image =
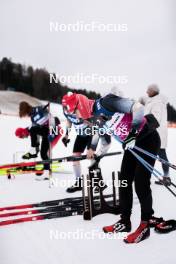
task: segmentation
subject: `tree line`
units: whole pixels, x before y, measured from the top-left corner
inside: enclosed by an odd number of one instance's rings
[[[50,83],[50,74],[45,68],[35,69],[31,66],[26,66],[19,63],[15,63],[11,61],[11,60],[7,58],[3,58],[0,62],[0,90],[12,90],[25,93],[35,97],[42,100],[48,100],[54,102],[60,103],[63,95],[70,91],[74,92],[75,91],[83,94],[91,98],[95,99],[101,96],[93,91],[88,91],[84,89],[72,89],[67,86],[62,85],[60,82],[55,83],[55,82]]]
[[[30,95],[42,100],[48,100],[54,102],[60,103],[63,95],[70,91],[74,92],[75,91],[83,94],[89,97],[89,98],[96,99],[101,95],[93,91],[88,91],[85,89],[72,89],[67,86],[62,85],[60,82],[54,82],[50,83],[50,74],[46,69],[42,68],[38,69],[34,69],[32,66],[28,66],[17,63],[12,62],[11,59],[4,57],[0,62],[0,90],[12,90],[22,92]],[[168,121],[172,122],[176,122],[176,109],[172,105],[168,103],[167,107],[168,113]]]

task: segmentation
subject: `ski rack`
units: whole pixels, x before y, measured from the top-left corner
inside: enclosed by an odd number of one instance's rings
[[[116,197],[115,176],[115,172],[112,172],[112,176],[113,196],[112,194],[113,200],[111,201],[106,201],[104,196],[103,193],[103,188],[100,183],[103,180],[102,175],[101,169],[98,165],[98,163],[93,164],[95,165],[89,167],[89,172],[87,176],[86,183],[84,177],[83,178],[83,207],[84,205],[83,218],[85,220],[90,220],[95,216],[101,214],[107,213],[116,214],[114,215],[120,214],[120,209],[119,202]],[[98,188],[99,192],[99,204],[95,204],[94,193],[94,187]],[[96,178],[98,180],[97,184],[94,185],[93,183]],[[86,199],[85,191],[87,188],[87,197]],[[119,177],[119,171],[118,173],[118,179]]]

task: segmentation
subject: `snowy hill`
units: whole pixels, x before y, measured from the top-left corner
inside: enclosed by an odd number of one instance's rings
[[[175,243],[176,231],[166,235],[157,235],[152,229],[150,238],[139,244],[131,245],[127,245],[123,243],[122,239],[114,239],[102,233],[102,227],[116,221],[119,217],[109,214],[97,216],[90,221],[84,221],[82,216],[75,216],[66,218],[49,220],[19,224],[0,228],[1,245],[0,250],[0,264],[36,264],[40,263],[45,264],[80,264],[100,263],[102,264],[113,263],[128,264],[126,263],[161,264],[175,264]],[[81,192],[72,195],[65,192],[66,187],[59,183],[66,182],[69,186],[69,181],[73,180],[72,170],[72,166],[70,163],[62,166],[62,173],[53,175],[58,179],[58,186],[49,188],[47,181],[39,182],[34,180],[34,175],[18,175],[15,179],[10,181],[5,176],[0,176],[0,207],[7,205],[30,203],[75,196],[81,196]],[[0,115],[1,138],[0,136],[1,157],[0,164],[12,162],[14,157],[20,162],[21,153],[29,150],[29,139],[20,140],[14,136],[15,129],[20,126],[24,127],[28,124],[29,120],[24,120],[14,116],[4,116]],[[176,217],[175,211],[176,207],[176,199],[163,187],[157,186],[152,183],[152,187],[154,200],[154,208],[157,216],[162,216],[167,219]],[[101,164],[103,175],[106,181],[111,180],[111,170],[119,170],[121,161],[121,156],[102,159]],[[53,152],[53,157],[61,157],[71,154],[74,141],[72,138],[71,144],[66,149],[60,140]],[[176,129],[169,129],[168,155],[172,163],[176,163],[174,144]],[[139,225],[139,204],[135,194],[134,197],[134,206],[132,220],[133,230]],[[52,111],[60,117],[62,114],[60,106],[56,105],[52,105]],[[110,151],[114,151],[121,150],[120,145],[113,140]],[[82,161],[83,173],[87,172],[88,161]],[[171,170],[171,177],[176,183],[176,172]],[[110,185],[106,193],[111,193],[111,187]],[[52,236],[52,234],[59,234],[61,238]],[[160,164],[156,165],[160,170]]]
[[[1,113],[8,114],[17,115],[18,113],[18,107],[20,102],[22,101],[26,101],[34,106],[41,104],[41,101],[33,97],[26,94],[20,92],[6,91],[0,91],[0,109]]]

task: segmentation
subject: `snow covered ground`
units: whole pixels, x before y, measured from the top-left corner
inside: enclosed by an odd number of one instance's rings
[[[36,98],[20,92],[8,91],[0,91],[0,109],[1,113],[6,114],[13,115],[17,115],[18,111],[18,107],[20,102],[22,101],[26,101],[30,103],[34,106],[38,105],[42,102],[40,100]]]
[[[105,214],[93,218],[92,221],[84,221],[82,216],[76,216],[65,218],[26,223],[13,225],[0,228],[0,264],[36,264],[40,263],[45,264],[82,264],[99,263],[103,264],[112,263],[118,263],[125,264],[129,263],[158,264],[176,264],[175,251],[175,245],[176,231],[166,235],[157,235],[152,229],[150,238],[141,243],[133,245],[127,245],[119,238],[113,239],[102,233],[102,226],[115,222],[118,217],[110,214]],[[81,196],[81,192],[74,194],[67,194],[62,184],[49,188],[47,181],[41,182],[35,181],[33,174],[16,176],[14,180],[9,181],[6,177],[0,175],[0,207],[7,205],[29,203],[75,196]],[[14,132],[17,127],[24,127],[28,125],[29,120],[21,120],[17,117],[0,115],[0,125],[1,129],[0,146],[1,157],[0,164],[8,163],[13,161],[15,152],[19,162],[21,153],[29,150],[29,139],[21,140],[15,137]],[[176,200],[164,187],[157,186],[152,183],[152,187],[154,200],[154,208],[157,216],[162,216],[167,219],[175,218]],[[120,169],[121,156],[116,157],[104,158],[101,163],[104,178],[108,181],[111,177],[111,171]],[[176,129],[169,129],[168,155],[172,163],[176,163],[174,144],[175,141]],[[58,180],[58,183],[73,179],[71,164],[65,164],[62,168],[62,173],[56,173],[55,176]],[[73,138],[70,145],[66,149],[60,141],[53,151],[53,157],[60,157],[72,154]],[[138,200],[134,194],[134,206],[132,220],[133,226],[133,230],[138,226],[140,214]],[[110,151],[114,151],[121,150],[120,145],[113,140]],[[56,114],[61,115],[61,109],[59,105],[52,105],[52,111]],[[87,172],[88,161],[82,161],[83,173]],[[171,177],[176,183],[176,172],[171,170]],[[111,192],[111,185],[106,192]],[[160,170],[160,164],[156,165]],[[54,237],[52,234],[59,235]]]

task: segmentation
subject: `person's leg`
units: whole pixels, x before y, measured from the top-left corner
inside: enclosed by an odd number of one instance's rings
[[[34,126],[35,127],[31,127],[30,132],[31,142],[31,146],[34,147],[38,147],[39,146],[38,137],[40,131],[40,127]]]
[[[41,150],[40,152],[42,160],[48,160],[49,158],[48,154],[49,148],[49,142],[48,138],[49,132],[49,128],[47,127],[41,127],[38,131],[39,135],[42,137],[41,146]],[[45,170],[49,170],[50,167],[49,164],[45,164],[44,167]]]
[[[164,175],[163,174],[163,179],[161,180],[157,180],[156,179],[155,184],[163,186],[163,182],[164,184],[165,185],[170,186],[171,184],[171,180],[169,174],[169,166],[165,164],[162,163],[162,167]],[[166,150],[164,149],[160,149],[159,153],[158,153],[161,158],[167,161],[168,161],[167,154],[166,155]]]
[[[152,194],[150,186],[151,173],[146,167],[145,169],[144,165],[139,161],[138,160],[135,172],[135,189],[140,202],[141,208],[141,220],[144,221],[148,221],[151,217],[154,212],[152,206]],[[156,130],[152,133],[144,138],[138,143],[138,141],[136,145],[143,149],[148,151],[156,155],[158,154],[160,147],[160,139],[158,134]],[[155,160],[148,156],[144,154],[142,154],[138,152],[139,155],[153,167],[154,167],[155,161]]]
[[[130,220],[131,213],[132,209],[133,197],[133,190],[132,185],[134,178],[134,174],[136,166],[136,161],[134,156],[127,150],[126,150],[123,157],[120,174],[119,178],[120,182],[119,193],[119,201],[120,205],[121,217],[124,219]],[[126,187],[122,187],[125,186],[121,183],[126,183]]]
[[[162,164],[162,168],[164,173],[163,177],[169,177],[169,166],[163,163]],[[160,157],[168,162],[167,154],[166,153],[166,149],[160,149],[159,154]]]
[[[154,212],[152,208],[152,197],[150,185],[151,174],[139,161],[135,172],[135,190],[139,200],[141,207],[141,220],[143,221],[147,221],[150,219]],[[146,158],[146,156],[140,155],[143,158],[151,165],[154,166],[155,161],[154,160],[150,158],[151,159]]]
[[[47,137],[42,137],[41,148],[41,156],[42,160],[48,160],[49,158],[48,154],[49,146],[49,142]]]
[[[79,136],[79,134],[76,138],[73,149],[73,156],[80,156],[84,151],[85,150],[89,140],[89,138],[87,137]],[[80,178],[81,176],[81,166],[79,161],[75,161],[77,162],[73,162],[73,167],[74,173],[76,177],[76,179]]]
[[[107,226],[103,227],[103,231],[106,233],[119,232],[130,232],[131,230],[131,223],[130,219],[132,210],[133,196],[133,190],[132,185],[134,177],[134,174],[136,166],[136,161],[134,156],[127,150],[126,150],[123,157],[120,174],[119,179],[120,183],[119,192],[119,200],[121,217],[119,221],[112,225]]]
[[[27,159],[36,158],[39,151],[39,143],[38,136],[39,128],[37,127],[31,127],[30,132],[31,143],[31,147],[29,151],[30,152],[28,152],[22,156],[23,159]]]
[[[48,160],[49,158],[48,154],[49,146],[49,141],[48,137],[49,133],[49,128],[46,126],[42,126],[44,127],[37,127],[37,133],[39,137],[40,135],[42,139],[41,142],[41,148],[40,153],[42,161],[43,160]],[[44,164],[44,169],[43,167],[44,173],[39,171],[36,174],[36,180],[48,180],[49,178],[49,173],[50,165],[48,164]]]
[[[79,161],[75,161],[74,163],[73,161],[73,168],[74,174],[76,178],[76,180],[75,184],[70,187],[68,187],[66,191],[70,193],[82,190],[81,173],[81,165]],[[89,137],[85,137],[77,135],[74,145],[73,150],[73,156],[79,156],[83,153],[87,146],[90,140]]]
[[[154,212],[152,206],[152,195],[150,185],[150,181],[151,175],[150,171],[148,171],[140,161],[137,161],[137,165],[136,167],[134,180],[135,184],[135,188],[141,207],[141,222],[139,226],[136,230],[136,231],[128,235],[124,240],[127,243],[137,243],[145,239],[150,236],[150,230],[149,221],[151,218]],[[160,148],[160,139],[158,134],[156,130],[154,132],[145,137],[140,141],[139,142],[137,141],[136,145],[154,154],[155,155],[157,155]],[[138,154],[150,164],[150,165],[154,166],[155,162],[155,160],[145,155],[138,152]]]

